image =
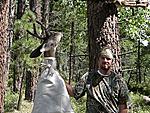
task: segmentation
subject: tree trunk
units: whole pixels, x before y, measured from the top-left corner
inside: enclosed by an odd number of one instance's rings
[[[14,26],[15,12],[15,6],[14,8],[15,4],[15,0],[9,0],[9,4],[10,2],[9,7],[9,12],[8,27],[8,31],[7,29],[8,33],[8,39],[7,43],[8,47],[7,52],[8,55],[7,60],[7,71],[9,68],[10,64],[11,60],[10,62],[11,56],[11,52],[12,42],[14,34],[14,28],[13,30]],[[8,72],[9,74],[9,71]]]
[[[137,52],[138,50],[137,57],[137,71],[136,69],[137,73],[136,76],[136,80],[137,84],[142,82],[141,71],[141,49],[140,45],[141,47],[140,43],[141,43],[139,38],[138,43]]]
[[[41,72],[40,68],[37,66],[36,66],[32,68],[32,74],[31,85],[31,89],[32,95],[31,93],[32,97],[33,95],[32,100],[34,100],[34,98],[36,90],[37,84],[39,77],[39,76]],[[36,62],[37,64],[36,59],[34,63],[36,64]]]
[[[31,11],[35,12],[36,10],[36,0],[29,0],[29,7]]]
[[[113,68],[114,71],[119,72],[121,64],[119,56],[120,51],[119,42],[119,37],[117,12],[117,8],[114,3],[109,2],[105,3],[104,1],[88,0],[87,3],[87,7],[88,25],[88,29],[89,47],[89,64],[90,70],[96,68],[97,56],[100,50],[105,46],[109,46],[111,47],[115,57]]]
[[[41,7],[40,0],[29,0],[29,3],[30,7],[29,7],[31,11],[33,11],[35,14],[37,18],[37,20],[41,21]]]
[[[15,63],[13,66],[13,91],[16,92],[17,92],[16,83],[16,77],[17,73],[15,64],[17,63]]]
[[[22,15],[23,16],[25,9],[25,0],[18,0],[17,9],[17,19],[21,19]]]
[[[33,84],[32,85],[33,81],[32,83],[33,79],[33,77],[31,71],[26,71],[26,79],[25,86],[26,84],[25,89],[25,100],[26,100],[32,101],[34,94],[33,96],[33,92],[32,88]]]
[[[8,47],[7,43],[8,45],[7,39],[8,41],[8,30],[7,32],[8,26],[8,18],[9,4],[9,0],[4,0],[6,1],[1,0],[3,1],[0,1],[0,26],[1,24],[0,29],[0,113],[3,113],[4,111],[4,101],[5,85],[5,78],[8,72],[7,65],[7,48],[8,50],[7,46]]]
[[[70,38],[71,42],[70,46],[69,59],[69,85],[71,83],[71,79],[74,77],[72,76],[76,74],[74,74],[75,64],[75,59],[74,54],[75,56],[75,50],[74,37],[74,22],[72,22],[71,25],[71,35],[70,36],[71,40]]]
[[[22,66],[21,62],[19,63],[20,65],[20,72],[19,70],[20,74],[21,76],[22,74],[21,78],[19,90],[19,97],[17,105],[17,110],[20,110],[21,104],[22,100],[21,102],[22,98],[22,91],[23,87],[22,89],[23,85],[23,82],[25,74],[25,69],[26,71],[25,67],[26,68],[25,62]],[[22,70],[21,66],[22,67],[23,67],[23,72]]]
[[[50,7],[50,2],[53,0],[42,0],[42,22],[47,28],[49,21]]]

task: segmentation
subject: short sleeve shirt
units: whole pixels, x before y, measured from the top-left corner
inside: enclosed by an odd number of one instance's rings
[[[74,96],[77,100],[78,99],[84,95],[86,91],[87,95],[87,109],[86,113],[118,113],[119,111],[118,105],[127,103],[127,102],[129,99],[128,93],[128,89],[126,84],[122,77],[113,72],[108,76],[104,77],[102,76],[98,73],[94,71],[89,73],[88,72],[84,74],[82,78],[80,80],[75,86],[74,91]]]

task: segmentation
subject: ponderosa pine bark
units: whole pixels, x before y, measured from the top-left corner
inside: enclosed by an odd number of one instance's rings
[[[8,55],[7,57],[8,41],[7,43],[8,39],[8,20],[9,4],[9,0],[1,0],[0,3],[0,26],[1,24],[0,31],[0,113],[3,113],[4,111],[4,101],[5,85],[5,79],[8,71],[7,66],[7,59]]]
[[[109,46],[111,47],[115,58],[113,68],[114,71],[119,72],[121,65],[119,54],[120,53],[119,38],[118,18],[117,15],[117,8],[115,4],[108,0],[87,0],[87,7],[88,25],[88,30],[89,48],[89,64],[90,70],[96,68],[97,56],[100,50],[105,46]]]

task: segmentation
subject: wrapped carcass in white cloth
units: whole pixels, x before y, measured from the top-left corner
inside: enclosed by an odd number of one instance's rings
[[[64,81],[56,69],[56,62],[55,55],[56,49],[63,35],[61,32],[51,31],[39,21],[35,21],[39,24],[40,24],[42,29],[43,29],[45,34],[39,35],[38,34],[36,31],[36,26],[34,23],[33,26],[34,31],[33,33],[29,31],[27,32],[30,34],[35,37],[36,37],[41,40],[42,40],[42,44],[39,46],[34,50],[32,52],[30,55],[30,58],[35,58],[39,56],[43,53],[44,53],[44,61],[42,64],[42,72],[39,80],[38,81],[34,102],[32,113],[74,113],[72,108],[71,105],[69,96]]]
[[[42,64],[42,71],[41,76],[38,82],[37,87],[36,93],[35,95],[34,104],[33,108],[32,113],[74,113],[71,105],[70,98],[67,91],[64,80],[62,78],[59,74],[55,67],[56,62],[54,56],[52,59],[52,57],[48,59],[45,59],[43,63]]]

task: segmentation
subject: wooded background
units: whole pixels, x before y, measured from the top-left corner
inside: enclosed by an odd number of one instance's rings
[[[41,44],[41,42],[27,33],[27,30],[33,31],[33,24],[35,24],[39,35],[43,35],[43,29],[38,25],[36,21],[40,21],[44,26],[48,27],[50,31],[59,31],[63,33],[63,37],[57,49],[56,60],[57,58],[57,68],[63,78],[71,83],[77,82],[84,73],[96,67],[98,53],[102,47],[107,46],[111,47],[115,58],[113,68],[114,71],[122,75],[125,79],[131,92],[138,93],[149,96],[150,94],[149,80],[150,68],[150,43],[149,45],[150,37],[150,11],[149,7],[135,5],[131,7],[122,6],[115,3],[111,0],[41,0],[1,0],[0,3],[0,75],[0,112],[6,112],[14,109],[21,110],[21,102],[22,98],[31,102],[33,101],[36,84],[40,74],[40,64],[44,56],[34,59],[29,58],[31,51]],[[146,3],[138,3],[142,5]]]

